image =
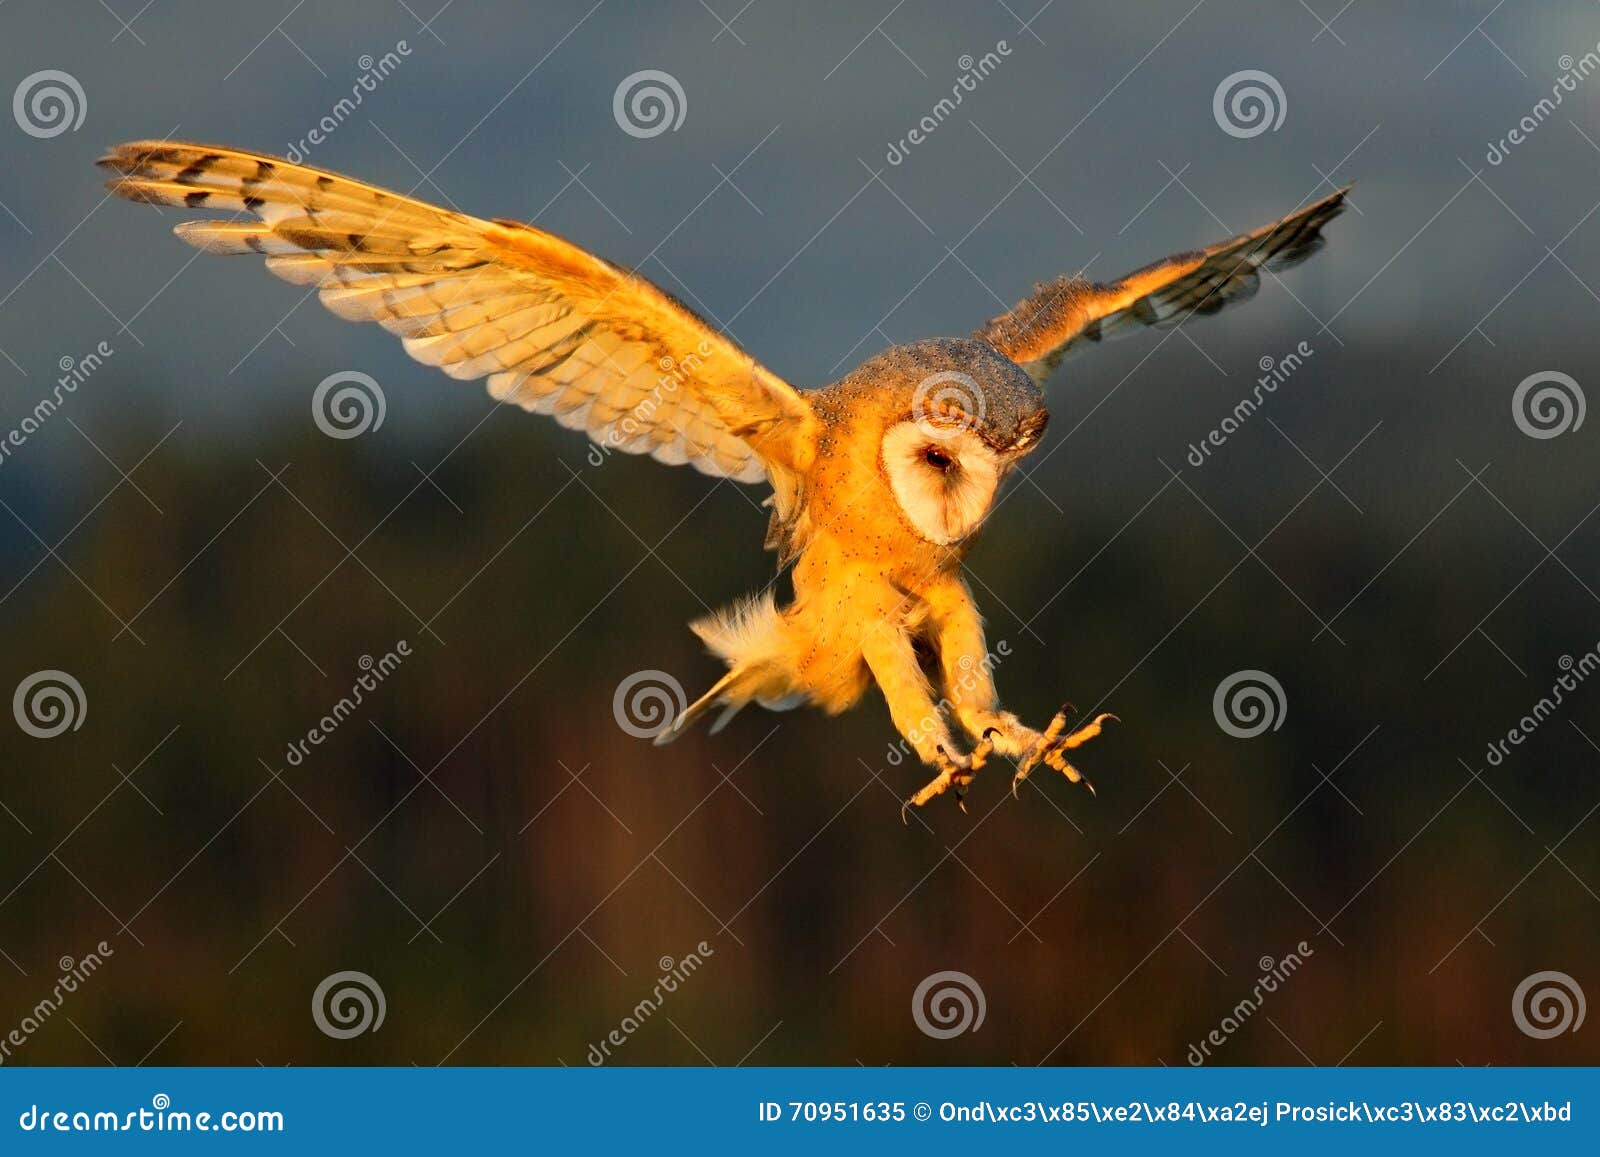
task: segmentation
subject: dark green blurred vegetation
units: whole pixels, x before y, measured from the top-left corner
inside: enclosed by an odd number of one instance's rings
[[[1253,987],[1259,961],[1310,943],[1315,955],[1216,1058],[1238,1063],[1351,1062],[1499,1063],[1595,1060],[1585,1035],[1531,1042],[1509,1020],[1510,991],[1528,972],[1595,960],[1600,860],[1592,824],[1545,856],[1595,800],[1595,692],[1587,688],[1499,769],[1484,765],[1484,746],[1545,692],[1559,657],[1600,640],[1591,596],[1557,563],[1544,565],[1485,623],[1493,645],[1470,628],[1543,553],[1483,492],[1464,492],[1408,551],[1401,548],[1467,479],[1455,466],[1410,454],[1398,430],[1427,416],[1364,383],[1350,390],[1360,425],[1385,424],[1336,476],[1362,515],[1324,484],[1250,557],[1184,483],[1252,544],[1318,480],[1258,429],[1143,508],[1166,474],[1075,438],[1009,494],[970,565],[992,632],[1012,649],[997,675],[1011,706],[1038,721],[1066,697],[1116,710],[1125,721],[1081,754],[1098,799],[1042,772],[1015,803],[1001,763],[979,778],[966,816],[939,805],[902,827],[897,803],[926,773],[885,762],[892,733],[878,700],[843,718],[750,712],[722,734],[658,749],[624,734],[611,717],[613,688],[642,667],[672,671],[692,694],[716,675],[682,622],[769,578],[752,492],[629,458],[590,468],[579,438],[498,410],[424,483],[412,460],[432,466],[489,408],[457,395],[431,437],[413,441],[387,427],[352,443],[327,440],[305,420],[206,444],[177,434],[135,476],[162,514],[123,484],[61,550],[80,579],[134,623],[141,646],[55,561],[23,577],[41,552],[15,521],[0,530],[6,564],[6,687],[45,665],[79,673],[90,705],[82,730],[52,741],[6,738],[0,881],[23,881],[0,907],[0,945],[28,976],[7,969],[5,1008],[24,1012],[47,986],[52,961],[111,939],[117,957],[64,1011],[26,1049],[28,1062],[89,1061],[83,1036],[127,1064],[182,1022],[152,1059],[167,1062],[579,1062],[654,987],[659,961],[709,941],[716,954],[614,1058],[643,1063],[753,1062],[1176,1062]],[[1588,509],[1594,480],[1572,440],[1506,448],[1516,462],[1485,477],[1555,537]],[[345,1043],[321,1036],[307,1006],[320,978],[349,967],[377,976],[390,1004],[382,1032]],[[951,1042],[927,1040],[909,1016],[916,982],[945,967],[976,976],[990,1004],[984,1029]],[[1252,741],[1229,739],[1212,720],[1212,689],[1243,666],[1273,671],[1289,700],[1283,728]],[[284,750],[351,688],[361,655],[380,656],[404,638],[414,653],[302,766],[286,766]],[[116,477],[57,489],[8,466],[6,500],[29,523],[57,529]],[[135,460],[163,429],[130,417],[105,442],[118,461]],[[1594,576],[1598,531],[1587,524],[1560,551],[1575,573]],[[1355,439],[1308,433],[1300,401],[1280,413],[1330,463]],[[421,372],[390,392],[397,409],[433,385]],[[1328,636],[1268,567],[1325,619],[1355,597]],[[1251,485],[1218,488],[1228,468],[1252,473]],[[1315,388],[1339,388],[1332,358]]]

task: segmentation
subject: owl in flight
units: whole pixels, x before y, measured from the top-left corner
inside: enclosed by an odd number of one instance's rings
[[[771,489],[766,544],[792,572],[793,601],[779,608],[770,589],[691,626],[728,672],[655,738],[666,743],[716,707],[714,732],[751,701],[776,711],[808,703],[834,714],[853,706],[875,682],[908,746],[938,774],[905,802],[909,808],[954,788],[958,800],[993,753],[1016,761],[1013,789],[1040,763],[1087,784],[1066,754],[1100,733],[1109,713],[1069,730],[1070,706],[1037,731],[998,704],[980,615],[960,568],[1007,475],[1039,445],[1049,415],[1042,386],[1069,351],[1146,326],[1170,326],[1254,294],[1262,270],[1290,266],[1321,246],[1320,228],[1344,208],[1342,189],[1270,225],[1200,250],[1177,254],[1108,283],[1058,277],[966,338],[921,341],[890,348],[825,388],[801,390],[780,379],[655,284],[537,228],[512,220],[477,218],[281,159],[223,147],[146,140],[116,147],[99,163],[116,173],[108,187],[120,197],[162,205],[232,211],[233,218],[182,222],[174,230],[186,243],[216,254],[260,254],[274,275],[314,288],[327,308],[346,319],[374,321],[401,337],[406,353],[459,379],[486,378],[490,395],[583,431],[600,446]]]

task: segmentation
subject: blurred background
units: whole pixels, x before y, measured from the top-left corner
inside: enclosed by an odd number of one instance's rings
[[[1593,5],[1165,3],[1093,8],[1057,2],[620,5],[366,0],[342,5],[12,1],[0,13],[0,79],[15,98],[0,144],[0,519],[0,693],[52,671],[76,680],[72,728],[0,726],[0,1032],[24,1026],[5,1063],[584,1064],[615,1029],[608,1064],[1187,1064],[1197,1055],[1219,1064],[1595,1064],[1600,1034],[1573,1031],[1583,990],[1600,993],[1600,679],[1582,682],[1600,638],[1600,431],[1581,420],[1600,308],[1600,13]],[[386,333],[339,322],[249,259],[201,258],[169,235],[181,214],[106,201],[93,160],[112,142],[165,135],[285,153],[480,215],[526,218],[656,280],[793,382],[824,385],[889,343],[969,331],[1048,275],[1104,277],[1268,221],[1348,180],[1359,182],[1323,253],[1222,316],[1091,350],[1051,383],[1052,430],[968,561],[1008,705],[1038,725],[1066,698],[1124,720],[1080,753],[1098,797],[1041,771],[1014,802],[1002,763],[979,777],[963,814],[941,799],[902,826],[898,803],[929,775],[890,755],[895,735],[877,695],[846,717],[754,712],[660,750],[618,726],[613,696],[638,671],[662,671],[696,696],[719,672],[683,624],[770,580],[759,491],[619,455],[591,465],[585,440],[410,361]],[[328,438],[313,418],[317,384],[347,370],[381,384],[385,420],[354,439]],[[345,1040],[322,1030],[313,994],[341,971],[383,994],[384,1020]],[[674,78],[681,125],[627,132],[613,94],[643,69]],[[1190,458],[1263,373],[1303,343],[1313,352],[1222,445]],[[402,641],[410,653],[303,759],[288,750]],[[1252,728],[1213,703],[1236,672],[1267,673],[1272,726]],[[954,971],[975,1012],[956,1036],[929,1035],[929,976]],[[102,966],[42,1020],[37,1005],[104,940]],[[952,110],[933,111],[988,52],[999,59]],[[1268,125],[1228,100],[1240,85],[1266,93]],[[66,94],[66,123],[29,103],[41,86]],[[1489,756],[1526,715],[1530,738]]]

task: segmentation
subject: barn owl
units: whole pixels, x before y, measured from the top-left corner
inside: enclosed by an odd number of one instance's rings
[[[669,742],[706,713],[720,709],[713,733],[750,702],[778,710],[809,703],[832,715],[853,707],[875,683],[908,747],[937,774],[905,802],[909,809],[951,790],[958,801],[991,755],[1015,760],[1013,790],[1041,764],[1087,785],[1067,754],[1101,733],[1109,712],[1070,728],[1068,707],[1037,731],[999,705],[980,614],[962,574],[962,560],[993,508],[1001,484],[1039,444],[1049,415],[1042,386],[1068,352],[1139,327],[1172,325],[1253,294],[1263,269],[1287,267],[1320,247],[1322,226],[1344,208],[1342,189],[1262,229],[1160,261],[1110,283],[1058,277],[965,338],[918,341],[878,353],[835,384],[803,391],[783,381],[656,285],[529,224],[475,217],[277,158],[224,147],[144,140],[115,147],[100,163],[116,173],[108,188],[125,198],[157,204],[233,212],[233,218],[185,221],[174,228],[185,242],[214,254],[260,254],[273,274],[310,288],[341,318],[375,321],[400,337],[408,354],[456,379],[485,379],[491,396],[585,432],[599,447],[692,466],[706,474],[771,488],[767,544],[792,571],[793,599],[780,608],[769,589],[691,626],[728,671],[655,737]]]

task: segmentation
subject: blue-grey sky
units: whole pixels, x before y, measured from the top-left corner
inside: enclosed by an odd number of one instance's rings
[[[1497,167],[1484,157],[1553,88],[1562,55],[1580,57],[1600,40],[1592,5],[1540,5],[1536,14],[1475,4],[1349,7],[1327,30],[1301,5],[1204,2],[1113,7],[939,3],[750,5],[725,29],[708,6],[589,3],[404,5],[397,0],[243,7],[161,0],[149,6],[80,4],[15,1],[6,7],[0,70],[8,90],[42,67],[69,72],[83,88],[82,126],[45,140],[6,127],[0,234],[7,255],[0,320],[0,398],[15,408],[48,380],[51,364],[105,336],[200,421],[210,407],[258,415],[282,398],[246,384],[336,358],[415,375],[377,335],[346,332],[240,261],[190,261],[153,214],[103,200],[92,162],[101,146],[132,137],[171,135],[284,152],[329,114],[362,74],[360,60],[406,43],[411,53],[314,152],[316,163],[486,214],[525,217],[644,272],[723,322],[759,357],[798,382],[824,383],[888,341],[965,330],[1045,276],[1081,268],[1102,276],[1266,220],[1335,182],[1359,179],[1356,215],[1336,226],[1332,249],[1292,284],[1301,304],[1274,289],[1251,309],[1193,334],[1230,373],[1251,361],[1228,350],[1235,324],[1255,341],[1338,317],[1334,331],[1405,342],[1432,366],[1559,240],[1558,257],[1581,270],[1595,231],[1581,226],[1600,153],[1589,138],[1600,88],[1586,82]],[[1502,345],[1556,340],[1595,300],[1551,259],[1492,314],[1483,329]],[[680,128],[645,140],[620,132],[611,112],[617,83],[639,69],[662,69],[680,81],[686,105]],[[1213,116],[1213,94],[1222,78],[1245,68],[1269,72],[1283,87],[1283,124],[1246,140],[1223,134]],[[884,156],[956,84],[963,55],[979,57],[1004,40],[1011,52],[899,166]],[[1182,369],[1204,378],[1217,372],[1183,340]],[[1477,335],[1452,358],[1497,356]],[[238,363],[284,315],[283,331]],[[1080,372],[1121,374],[1111,359]]]

